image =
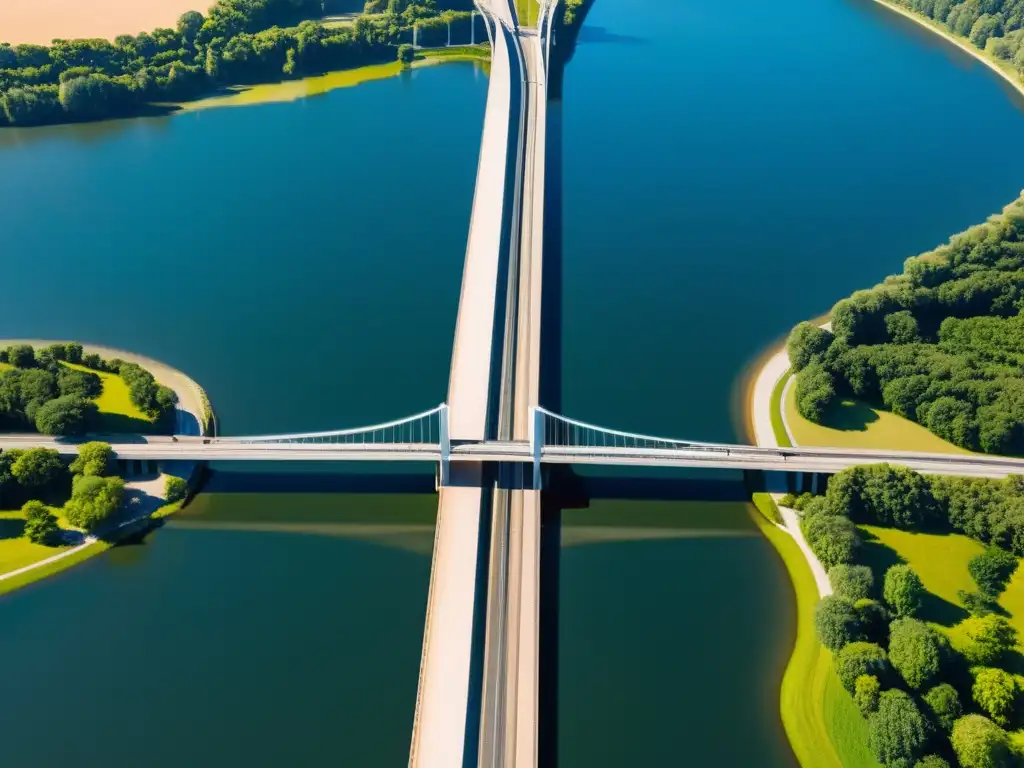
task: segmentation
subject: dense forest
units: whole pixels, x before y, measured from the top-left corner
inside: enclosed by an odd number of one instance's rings
[[[947,27],[952,33],[966,38],[976,47],[985,51],[996,58],[1013,64],[1019,74],[1024,78],[1024,0],[965,0],[958,2],[951,0],[892,0],[898,4],[923,15]]]
[[[193,99],[223,85],[268,81],[393,60],[402,34],[416,24],[434,32],[440,24],[469,17],[470,0],[369,0],[368,11],[351,25],[331,28],[313,20],[324,16],[323,0],[219,0],[205,16],[193,10],[182,15],[174,29],[162,29],[105,40],[54,40],[51,46],[0,44],[0,125],[24,126],[97,119],[143,113],[154,102],[172,102]]]
[[[833,309],[831,332],[802,322],[790,336],[788,347],[793,370],[797,371],[797,408],[805,418],[822,422],[836,397],[853,397],[878,405],[923,425],[942,438],[968,449],[1004,454],[1024,454],[1024,284],[1024,196],[989,221],[952,238],[947,245],[906,261],[903,273],[886,279],[882,284],[838,302]]]
[[[781,504],[800,510],[802,532],[828,572],[833,594],[820,600],[814,619],[820,642],[831,651],[835,671],[868,722],[868,745],[877,761],[888,768],[930,767],[996,768],[1020,765],[1021,757],[1008,731],[1021,727],[1024,707],[1015,673],[1021,670],[1017,625],[998,602],[1024,553],[1024,485],[1020,476],[1000,480],[922,476],[909,470],[884,464],[851,468],[831,477],[825,496],[784,497]],[[963,610],[954,605],[940,626],[936,612],[949,605],[926,590],[918,573],[898,558],[878,557],[885,548],[864,539],[861,524],[935,533],[960,532],[989,545],[966,562],[975,590],[957,592]]]

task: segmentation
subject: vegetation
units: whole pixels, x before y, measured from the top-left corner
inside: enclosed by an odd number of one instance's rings
[[[57,519],[42,502],[34,500],[28,502],[23,506],[21,511],[26,521],[24,531],[25,537],[34,544],[48,545],[56,541],[60,530]]]
[[[460,10],[439,10],[436,0],[369,0],[366,13],[349,25],[332,28],[313,20],[323,15],[321,0],[218,0],[205,16],[192,10],[181,16],[175,28],[119,36],[114,40],[54,40],[51,46],[0,44],[0,125],[24,126],[99,119],[145,113],[152,102],[172,102],[192,99],[228,84],[263,82],[394,60],[398,43],[416,25],[423,45],[447,41],[449,23],[460,22],[468,29],[470,3],[457,0],[451,4]]]
[[[1021,662],[1019,629],[1024,621],[1024,604],[1019,604],[1024,581],[1016,579],[1020,540],[1014,508],[1024,508],[1024,484],[1014,477],[1004,481],[927,477],[897,468],[878,465],[852,468],[833,476],[823,497],[803,496],[788,501],[801,511],[804,529],[820,526],[819,519],[838,518],[854,523],[858,544],[849,547],[846,530],[832,525],[812,544],[828,554],[836,549],[827,536],[838,535],[851,558],[829,571],[835,594],[818,602],[816,626],[822,646],[832,649],[835,673],[857,705],[843,714],[847,731],[868,716],[868,732],[865,739],[876,759],[886,766],[913,765],[929,754],[950,764],[955,755],[959,765],[1017,765],[1010,736],[1004,729],[1020,723]],[[876,626],[887,614],[869,596],[880,579],[885,602],[894,619],[884,633]],[[860,569],[870,567],[872,579]]]
[[[0,425],[11,430],[35,429],[41,433],[59,436],[79,435],[106,428],[110,431],[152,431],[153,425],[173,414],[177,399],[173,390],[157,384],[151,374],[136,364],[115,360],[108,363],[95,355],[83,355],[80,344],[57,344],[36,350],[27,345],[16,345],[0,352],[0,360],[11,366],[0,372]]]
[[[829,337],[810,333],[805,325],[794,329],[790,345],[800,361],[808,360],[797,375],[796,410],[809,421],[823,422],[836,404],[844,398],[854,398],[919,423],[939,437],[964,449],[1011,454],[1024,452],[1024,380],[1018,375],[1024,358],[1024,259],[1024,198],[1020,198],[991,220],[954,237],[947,245],[907,261],[902,274],[887,279],[883,284],[838,302],[832,312],[832,340],[822,349]],[[972,0],[955,7],[967,7]]]
[[[184,479],[171,475],[167,475],[165,482],[165,499],[170,503],[182,501],[186,498],[188,491],[188,484]]]
[[[774,386],[771,396],[771,421],[773,434],[779,447],[791,447],[792,443],[783,416],[782,400],[784,392],[792,374],[788,370]]]
[[[1013,68],[1024,79],[1024,2],[1020,0],[963,0],[959,3],[952,0],[891,0],[899,5],[922,15],[945,27],[950,33],[967,39],[971,45],[986,52],[993,58]]]
[[[770,493],[756,492],[752,494],[752,499],[755,506],[764,517],[771,522],[780,524],[784,521]]]

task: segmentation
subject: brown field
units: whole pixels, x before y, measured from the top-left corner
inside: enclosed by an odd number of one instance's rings
[[[94,38],[112,39],[121,34],[136,34],[159,27],[173,27],[181,14],[189,10],[205,11],[213,0],[0,0],[0,40],[14,44],[23,43],[49,44],[53,39]]]

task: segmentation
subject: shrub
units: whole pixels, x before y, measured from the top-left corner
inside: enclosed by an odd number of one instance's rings
[[[1012,675],[1002,669],[994,668],[979,668],[973,671],[975,677],[972,689],[972,697],[979,707],[989,715],[993,721],[1001,725],[1007,725],[1015,704],[1018,690],[1016,681]]]
[[[792,509],[796,509],[797,497],[791,493],[787,493],[782,496],[778,503],[778,506],[784,507]]]
[[[892,611],[899,617],[914,617],[920,609],[925,591],[924,587],[919,577],[909,565],[893,565],[885,573],[883,588],[883,598]]]
[[[862,599],[870,598],[874,587],[873,573],[869,567],[844,564],[832,566],[828,573],[830,583],[836,596],[855,602]]]
[[[165,481],[165,499],[169,502],[174,502],[182,500],[187,496],[188,490],[188,485],[186,481],[179,477],[168,475]]]
[[[951,742],[959,762],[962,768],[1010,768],[1013,762],[1008,734],[988,719],[980,715],[970,714],[957,720],[952,731]]]
[[[83,347],[80,343],[74,342],[65,344],[65,359],[69,362],[75,364],[81,364],[83,357]]]
[[[818,637],[823,646],[833,651],[837,651],[841,648],[859,637],[859,624],[857,614],[851,602],[832,596],[827,596],[818,603],[815,612],[815,625]]]
[[[997,547],[989,547],[983,553],[971,558],[968,564],[968,571],[983,594],[991,598],[996,598],[1001,594],[1017,567],[1018,558],[1009,552]]]
[[[878,601],[870,599],[859,599],[854,604],[854,608],[857,614],[862,634],[866,640],[885,646],[888,642],[889,626],[891,618],[888,612]]]
[[[989,614],[984,616],[972,616],[961,622],[960,627],[969,640],[961,650],[964,656],[973,664],[987,666],[998,661],[1016,645],[1017,631],[1004,616]]]
[[[848,692],[854,694],[857,679],[862,676],[869,675],[881,680],[888,680],[889,664],[885,651],[876,644],[864,642],[850,642],[839,650],[835,658],[835,666],[837,674],[841,682]]]
[[[947,683],[941,683],[925,693],[922,699],[938,727],[947,732],[951,731],[955,721],[962,715],[962,707],[956,690]]]
[[[791,366],[795,372],[801,371],[816,359],[820,360],[831,344],[834,338],[831,332],[808,322],[802,322],[795,326],[787,341],[787,351]]]
[[[927,742],[928,734],[926,721],[911,698],[905,692],[898,690],[887,690],[879,696],[878,710],[869,716],[869,745],[877,760],[884,765],[891,765],[901,760],[909,764],[921,755]]]
[[[927,755],[914,764],[914,768],[950,768],[949,763],[942,758],[936,755]]]
[[[102,382],[98,375],[90,372],[76,370],[61,366],[58,373],[57,383],[61,395],[68,396],[76,396],[87,399],[96,398],[102,393]]]
[[[398,61],[404,64],[409,64],[415,59],[415,52],[412,46],[408,44],[403,44],[398,47],[397,56]]]
[[[930,683],[938,675],[947,651],[944,639],[929,626],[918,620],[906,618],[893,621],[890,630],[889,659],[891,664],[912,689],[918,690]]]
[[[26,520],[24,532],[26,537],[32,542],[38,544],[50,544],[55,543],[60,530],[57,519],[41,501],[29,501],[21,508]]]
[[[861,539],[855,525],[846,517],[822,514],[817,514],[806,518],[802,522],[803,531],[810,547],[826,569],[831,568],[836,565],[854,561],[861,546]]]
[[[864,675],[858,677],[855,682],[854,689],[854,699],[862,714],[865,718],[877,710],[881,688],[878,678],[872,675]]]

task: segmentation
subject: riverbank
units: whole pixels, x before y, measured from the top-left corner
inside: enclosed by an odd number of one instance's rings
[[[987,52],[972,45],[967,39],[954,34],[945,26],[935,21],[896,4],[890,0],[872,0],[876,3],[913,21],[956,46],[995,72],[1020,94],[1024,97],[1024,81],[1019,77],[1011,64],[991,56]]]
[[[128,513],[110,529],[83,537],[80,543],[55,551],[47,556],[0,574],[0,595],[63,571],[109,549],[131,532],[146,518],[160,519],[180,509],[181,502],[168,503],[164,496],[167,476],[174,475],[194,483],[199,467],[196,462],[174,462],[164,467],[164,471],[154,476],[126,477],[122,509]],[[174,432],[179,434],[206,435],[216,422],[207,395],[196,382],[179,370],[148,357],[99,345],[82,344],[84,354],[97,354],[106,360],[116,358],[139,365],[151,372],[158,382],[173,389],[178,397]],[[18,344],[28,344],[36,348],[69,343],[65,341],[30,339],[0,340],[0,348]]]

